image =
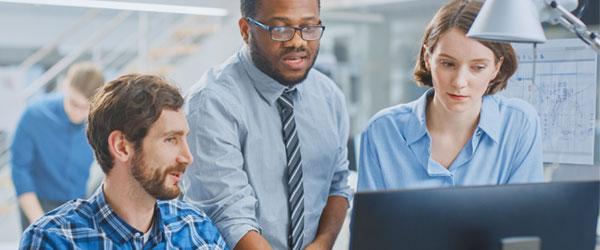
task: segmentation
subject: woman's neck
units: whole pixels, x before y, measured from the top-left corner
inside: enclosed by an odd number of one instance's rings
[[[426,111],[427,127],[430,133],[434,133],[450,135],[460,137],[471,136],[477,126],[479,119],[481,107],[481,103],[478,105],[462,112],[454,112],[447,109],[433,96],[430,96],[427,101],[428,102]]]

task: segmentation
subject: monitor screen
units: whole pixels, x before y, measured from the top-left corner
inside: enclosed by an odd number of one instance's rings
[[[594,250],[596,242],[596,230],[599,208],[600,182],[566,182],[493,186],[467,187],[356,193],[355,195],[351,226],[351,250],[374,249],[403,249],[416,250],[427,249],[462,250],[503,250],[502,241],[520,238],[541,240],[541,250]]]

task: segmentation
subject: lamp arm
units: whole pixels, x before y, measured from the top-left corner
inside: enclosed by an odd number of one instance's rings
[[[561,16],[558,20],[559,23],[574,33],[582,40],[598,53],[600,54],[600,39],[597,33],[590,31],[584,23],[578,18],[567,10],[562,6],[558,4],[556,0],[549,1],[551,7],[555,10],[560,13]]]

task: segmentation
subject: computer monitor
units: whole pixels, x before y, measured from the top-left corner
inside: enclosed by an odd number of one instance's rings
[[[531,237],[541,239],[541,250],[594,250],[596,242],[596,233],[599,208],[600,182],[569,182],[468,187],[372,192],[360,192],[355,195],[351,226],[351,250],[376,250],[396,249],[419,250],[499,250],[504,249],[500,241],[514,237]]]

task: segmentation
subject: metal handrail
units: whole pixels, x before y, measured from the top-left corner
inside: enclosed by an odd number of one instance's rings
[[[9,160],[5,160],[7,161],[5,162],[0,163],[0,171],[1,171],[5,168],[9,166],[10,164]]]
[[[134,69],[139,65],[141,60],[146,60],[149,58],[144,58],[148,54],[144,55],[138,54],[133,59],[128,62],[119,70],[119,74],[125,73]],[[153,43],[152,45],[149,45],[149,47],[156,47],[167,42],[168,38],[173,35],[173,28],[169,31],[159,33],[155,39],[152,39]],[[186,17],[184,16],[175,21],[175,23],[171,25],[171,27],[178,27],[186,23],[192,17]]]
[[[9,165],[10,157],[10,149],[8,136],[4,131],[0,130],[0,172],[1,172],[3,168]]]
[[[199,23],[196,16],[189,16],[181,18],[171,25],[172,29],[166,32],[161,32],[157,38],[152,39],[153,43],[150,47],[151,50],[155,49],[162,46],[175,43],[188,43],[192,42],[184,39],[180,39],[176,41],[170,40],[170,38],[173,38],[178,30],[177,26],[178,27],[189,26],[193,23],[195,24]],[[140,60],[149,60],[149,58],[145,58],[141,55],[138,54],[135,58],[131,60],[123,66],[119,72],[121,74],[131,71],[135,70],[139,64]]]
[[[127,49],[133,47],[136,43],[136,36],[139,35],[135,33],[131,33],[125,38],[121,40],[124,41],[120,43],[107,54],[100,59],[101,66],[105,69],[110,68],[120,68],[118,65],[120,59],[124,56],[131,55],[127,53],[133,51]],[[158,20],[152,19],[153,23],[163,24],[166,23],[172,27],[171,20],[169,20],[170,16],[164,16]],[[159,37],[167,33],[163,31],[159,31],[158,36]],[[151,41],[156,41],[163,38],[156,38]],[[155,27],[152,24],[151,27]]]
[[[79,30],[86,25],[97,16],[100,11],[98,10],[90,10],[78,21],[75,24],[64,31],[53,41],[38,50],[24,60],[17,68],[18,72],[24,72],[40,61],[48,55],[57,48],[59,44],[63,41],[70,35]]]
[[[40,89],[44,87],[59,74],[68,67],[84,53],[106,37],[106,35],[114,29],[124,21],[131,15],[132,11],[122,11],[107,23],[89,39],[78,48],[70,53],[55,64],[37,79],[23,91],[23,98],[28,99],[31,97]]]
[[[109,33],[130,16],[132,12],[128,11],[122,11],[108,22],[99,30],[94,33],[91,38],[82,43],[78,48],[72,51],[56,63],[29,85],[25,89],[22,93],[22,98],[26,100],[30,99],[36,93],[47,85],[81,56],[95,46],[101,41],[105,39]],[[119,73],[135,68],[140,60],[147,60],[142,54],[134,55],[132,59],[128,59],[123,65],[121,58],[130,55],[128,50],[124,49],[130,46],[122,46],[125,44],[121,43],[117,47],[99,60],[104,69],[113,68]],[[154,39],[150,39],[154,45],[166,42],[166,38],[174,32],[160,32]],[[49,53],[56,45],[50,45],[37,52],[36,58],[32,57],[27,61],[35,61],[45,53]],[[188,17],[179,19],[171,27],[176,27],[190,21],[192,17]],[[34,65],[29,62],[23,62],[24,67],[28,65]],[[90,14],[84,19],[92,18],[95,14]],[[65,37],[60,37],[55,41],[61,41]],[[81,21],[77,26],[81,26],[84,21]],[[76,29],[74,28],[68,30]]]

